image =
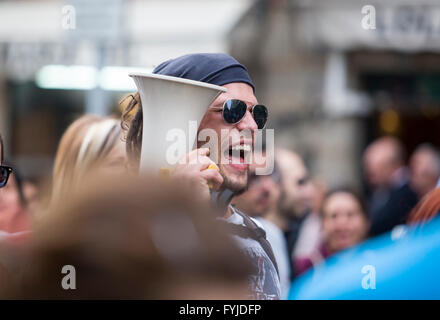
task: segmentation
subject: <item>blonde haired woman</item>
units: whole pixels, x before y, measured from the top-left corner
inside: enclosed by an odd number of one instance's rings
[[[109,117],[103,117],[91,115],[85,115],[73,122],[62,136],[56,155],[53,176],[53,180],[51,202],[58,199],[61,200],[68,190],[79,185],[83,177],[93,171],[100,170],[111,170],[112,172],[125,170],[126,157],[125,144],[122,140],[122,132],[119,120]]]

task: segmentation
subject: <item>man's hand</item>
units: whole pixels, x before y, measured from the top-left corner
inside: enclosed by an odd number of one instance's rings
[[[196,192],[201,197],[209,201],[210,195],[209,189],[218,190],[223,182],[223,178],[217,169],[207,169],[211,164],[217,167],[213,161],[208,156],[210,152],[208,148],[202,148],[200,149],[195,149],[184,156],[173,172],[172,177],[181,181]]]

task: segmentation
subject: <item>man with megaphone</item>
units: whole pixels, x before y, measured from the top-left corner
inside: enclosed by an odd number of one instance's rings
[[[249,281],[251,298],[260,299],[280,299],[280,287],[276,261],[263,229],[260,224],[229,204],[233,196],[241,193],[247,189],[249,164],[245,159],[249,159],[254,149],[254,132],[265,127],[268,114],[266,107],[259,104],[255,95],[255,88],[245,67],[229,55],[223,54],[189,54],[163,62],[152,71],[156,80],[172,80],[178,78],[196,85],[208,86],[213,85],[220,89],[211,104],[205,103],[198,131],[209,130],[219,138],[214,145],[212,139],[208,149],[197,139],[197,147],[184,156],[185,161],[177,165],[172,175],[191,181],[191,185],[198,196],[209,195],[211,190],[211,198],[219,205],[223,204],[223,216],[218,218],[219,222],[231,226],[231,232],[245,252],[250,256],[255,267]],[[150,126],[156,126],[158,120],[152,121],[156,114],[145,104],[159,104],[162,122],[161,127],[165,123],[164,118],[172,120],[172,115],[162,116],[167,104],[166,99],[176,91],[172,89],[155,96],[153,103],[151,91],[161,91],[153,88],[156,82],[140,82],[143,78],[136,83],[140,92],[134,96],[124,113],[124,119],[130,119],[126,140],[128,157],[142,163],[142,155],[152,148],[150,142],[152,135],[158,136],[155,130],[147,135],[145,130],[152,129],[145,123],[150,120]],[[182,114],[181,105],[174,104],[169,110]],[[186,99],[188,94],[184,93],[179,99]],[[162,98],[164,103],[159,103]]]

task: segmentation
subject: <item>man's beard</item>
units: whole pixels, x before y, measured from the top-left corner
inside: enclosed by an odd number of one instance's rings
[[[300,219],[310,212],[310,208],[304,208],[301,212],[296,209],[294,204],[288,202],[287,194],[286,193],[283,188],[281,192],[278,205],[278,209],[281,214],[290,219]]]
[[[247,190],[248,185],[249,167],[247,169],[243,174],[237,175],[226,174],[222,169],[222,166],[220,166],[220,172],[224,180],[222,185],[222,189],[228,189],[234,192],[234,195],[237,196],[243,193]]]

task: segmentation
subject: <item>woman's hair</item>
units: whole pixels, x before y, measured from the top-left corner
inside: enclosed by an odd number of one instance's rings
[[[355,189],[351,187],[343,186],[342,187],[338,187],[334,188],[327,192],[322,202],[321,210],[321,215],[323,215],[324,209],[325,206],[328,199],[333,195],[337,193],[347,193],[353,196],[359,204],[360,206],[362,215],[368,220],[369,218],[367,214],[366,206],[365,201],[362,195]]]
[[[126,149],[127,155],[130,163],[138,165],[140,161],[142,143],[143,121],[143,117],[142,106],[139,92],[126,96],[120,103],[123,107],[126,103],[126,105],[123,111],[121,124],[122,128],[125,133]]]
[[[91,115],[85,115],[73,122],[67,129],[60,141],[56,155],[53,173],[52,198],[60,196],[64,191],[72,185],[78,182],[89,169],[100,162],[113,148],[120,137],[121,133],[121,129],[118,120],[110,117],[103,117]]]
[[[407,224],[422,224],[427,222],[439,215],[440,211],[440,188],[436,188],[427,194],[419,201],[415,207],[411,212],[407,221]]]

